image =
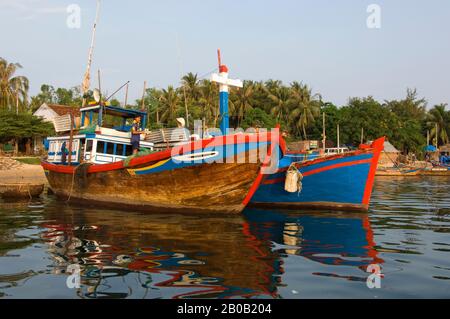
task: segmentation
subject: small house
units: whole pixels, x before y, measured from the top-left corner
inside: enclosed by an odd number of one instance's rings
[[[36,116],[43,118],[45,121],[53,123],[55,118],[63,116],[70,114],[73,114],[75,118],[79,119],[81,115],[80,108],[76,107],[54,104],[50,104],[44,103],[32,114]],[[38,154],[42,152],[44,148],[43,141],[43,137],[35,137],[33,141],[33,149],[35,154]]]

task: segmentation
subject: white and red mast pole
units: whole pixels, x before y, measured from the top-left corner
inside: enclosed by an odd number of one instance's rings
[[[244,83],[240,80],[233,80],[228,78],[228,70],[227,66],[221,63],[221,59],[220,48],[218,51],[219,74],[212,74],[211,81],[219,84],[219,107],[220,111],[221,119],[220,129],[223,135],[227,135],[229,130],[229,87],[237,87],[242,88]]]

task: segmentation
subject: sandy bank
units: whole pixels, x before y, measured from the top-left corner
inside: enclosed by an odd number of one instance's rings
[[[40,165],[32,165],[22,164],[16,161],[13,163],[11,159],[0,158],[1,165],[0,166],[0,183],[47,183],[47,181],[43,170]]]

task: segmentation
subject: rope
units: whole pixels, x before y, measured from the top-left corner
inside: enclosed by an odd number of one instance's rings
[[[90,166],[91,164],[92,163],[84,162],[86,163],[81,163],[75,167],[72,174],[71,187],[69,193],[68,200],[67,198],[66,202],[69,202],[71,198],[73,191],[74,184],[75,180],[75,176],[80,168],[84,166]],[[84,173],[87,174],[87,171]]]
[[[72,176],[71,187],[69,193],[68,200],[67,198],[66,203],[70,201],[72,195],[74,183],[75,176],[76,170],[81,164],[77,166],[73,171]]]

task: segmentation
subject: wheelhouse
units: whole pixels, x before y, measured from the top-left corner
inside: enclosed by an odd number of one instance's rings
[[[73,122],[80,123],[79,127],[75,124],[73,128],[74,134],[72,138],[72,152],[67,157],[66,163],[70,162],[73,165],[77,165],[82,162],[89,162],[97,164],[111,163],[125,160],[128,156],[132,155],[131,134],[131,127],[133,119],[137,117],[141,117],[141,129],[144,130],[147,122],[147,113],[140,111],[132,110],[109,106],[92,105],[81,109],[81,119]],[[67,153],[70,141],[71,122],[69,117],[69,121],[60,118],[58,123],[55,122],[55,129],[61,135],[48,138],[48,162],[61,165],[64,145]],[[140,146],[141,150],[146,150],[153,151],[153,143],[146,141],[141,137],[141,141]]]

